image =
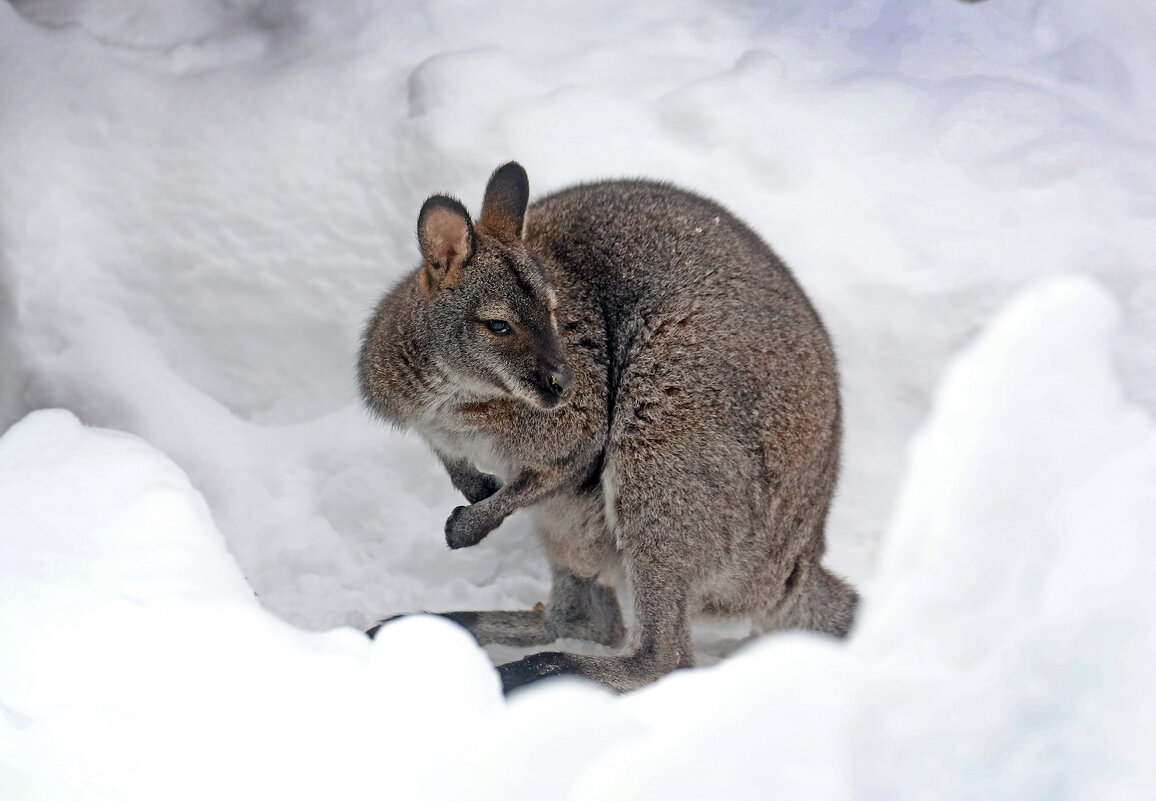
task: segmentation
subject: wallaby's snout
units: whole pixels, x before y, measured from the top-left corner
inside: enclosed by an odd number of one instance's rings
[[[566,351],[555,327],[551,324],[535,331],[530,340],[527,356],[521,375],[521,384],[531,392],[527,395],[523,389],[523,398],[542,410],[550,410],[565,405],[572,393],[573,377],[567,362]]]
[[[567,400],[571,394],[571,388],[573,384],[573,377],[568,365],[567,355],[556,322],[551,312],[548,332],[544,338],[543,347],[538,358],[538,370],[539,380],[546,393],[546,408],[552,408]]]
[[[538,384],[543,393],[542,399],[544,408],[553,408],[568,399],[573,381],[570,372],[563,361],[554,361],[544,358],[539,361]]]

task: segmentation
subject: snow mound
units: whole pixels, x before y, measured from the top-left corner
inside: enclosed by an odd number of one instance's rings
[[[202,498],[174,463],[134,436],[84,427],[67,411],[34,412],[0,439],[0,625],[6,644],[0,652],[0,797],[7,799],[146,799],[375,797],[382,774],[399,773],[389,784],[398,789],[434,767],[446,725],[464,733],[500,704],[499,683],[488,660],[463,630],[438,618],[416,618],[388,628],[374,644],[353,629],[314,634],[295,629],[260,608],[227,551]]]
[[[1063,271],[1095,276],[1119,303],[1123,328],[1112,348],[1127,395],[1156,413],[1156,279],[1150,265],[1156,233],[1152,40],[1156,39],[1156,11],[1138,0],[1090,10],[1081,0],[731,2],[589,2],[526,8],[488,0],[470,5],[241,0],[225,3],[166,0],[21,0],[0,10],[0,428],[41,407],[68,408],[86,423],[135,433],[165,452],[192,476],[261,603],[288,621],[317,630],[411,610],[533,605],[547,593],[547,574],[518,519],[470,552],[446,557],[438,531],[458,499],[425,447],[369,421],[357,404],[353,366],[359,332],[374,301],[416,260],[413,227],[423,197],[449,191],[475,207],[491,169],[511,157],[527,166],[534,194],[605,176],[641,175],[675,182],[716,197],[753,225],[791,265],[831,329],[842,367],[847,429],[843,475],[830,526],[831,563],[858,583],[868,581],[903,470],[903,449],[924,416],[943,366],[1009,296],[1041,276]]]
[[[765,799],[770,792],[794,799],[1141,799],[1156,793],[1156,777],[1145,754],[1156,704],[1156,583],[1151,582],[1156,518],[1156,426],[1123,398],[1109,356],[1119,311],[1104,290],[1084,277],[1050,279],[1015,300],[951,367],[911,453],[910,469],[860,624],[848,644],[802,633],[765,637],[718,666],[677,673],[627,697],[565,679],[529,688],[504,705],[489,661],[464,632],[439,618],[409,618],[386,626],[373,644],[352,629],[310,634],[286,625],[254,603],[197,493],[175,464],[133,436],[83,427],[66,411],[35,412],[0,438],[1,623],[7,646],[0,654],[0,795],[13,799],[268,797],[580,799]]]
[[[951,367],[938,392],[930,419],[912,448],[908,471],[853,650],[891,677],[876,676],[860,734],[866,740],[875,726],[884,729],[874,748],[858,754],[866,797],[916,798],[1144,798],[1156,789],[1139,744],[1151,740],[1156,699],[1148,679],[1156,669],[1156,584],[1150,579],[1156,544],[1150,535],[1156,519],[1156,425],[1123,397],[1111,364],[1111,336],[1117,328],[1119,311],[1105,291],[1085,278],[1061,277],[1020,296]],[[938,771],[946,758],[954,767]]]

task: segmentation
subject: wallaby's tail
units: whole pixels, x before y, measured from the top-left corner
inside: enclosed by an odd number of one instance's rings
[[[816,562],[805,566],[799,565],[787,584],[794,583],[781,603],[755,624],[763,633],[784,629],[807,629],[828,633],[840,637],[845,636],[853,624],[859,600],[857,592],[847,583]]]

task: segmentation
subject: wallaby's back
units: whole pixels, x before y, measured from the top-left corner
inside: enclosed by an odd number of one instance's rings
[[[638,488],[645,496],[669,495],[669,518],[654,521],[657,547],[676,550],[701,573],[698,607],[722,612],[756,608],[767,600],[766,589],[784,584],[795,570],[797,580],[824,551],[823,524],[836,480],[841,427],[836,364],[829,338],[815,311],[785,265],[756,234],[717,203],[669,185],[644,181],[613,181],[573,187],[532,204],[527,215],[526,249],[540,255],[552,280],[564,285],[573,280],[589,287],[607,329],[609,436],[615,481],[631,484],[642,474],[660,486]],[[849,609],[836,613],[843,629],[851,622]]]

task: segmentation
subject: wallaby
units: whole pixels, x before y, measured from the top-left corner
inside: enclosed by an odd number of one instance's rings
[[[549,601],[535,610],[442,613],[468,629],[479,642],[531,647],[573,637],[618,647],[626,634],[614,587],[622,577],[632,588],[638,628],[624,656],[597,656],[544,651],[498,667],[505,691],[543,677],[574,673],[627,692],[694,661],[689,632],[690,616],[750,615],[758,631],[801,627],[842,636],[852,624],[858,594],[819,564],[825,547],[824,525],[836,480],[842,430],[834,350],[816,312],[786,267],[759,237],[719,204],[667,184],[638,180],[607,181],[568,188],[528,206],[529,186],[524,168],[512,162],[498,168],[489,181],[476,225],[460,201],[436,194],[422,205],[416,229],[422,263],[382,299],[365,330],[358,371],[366,405],[387,421],[416,431],[430,443],[470,505],[454,508],[444,530],[450,549],[475,545],[518,508],[530,508],[554,580]]]

